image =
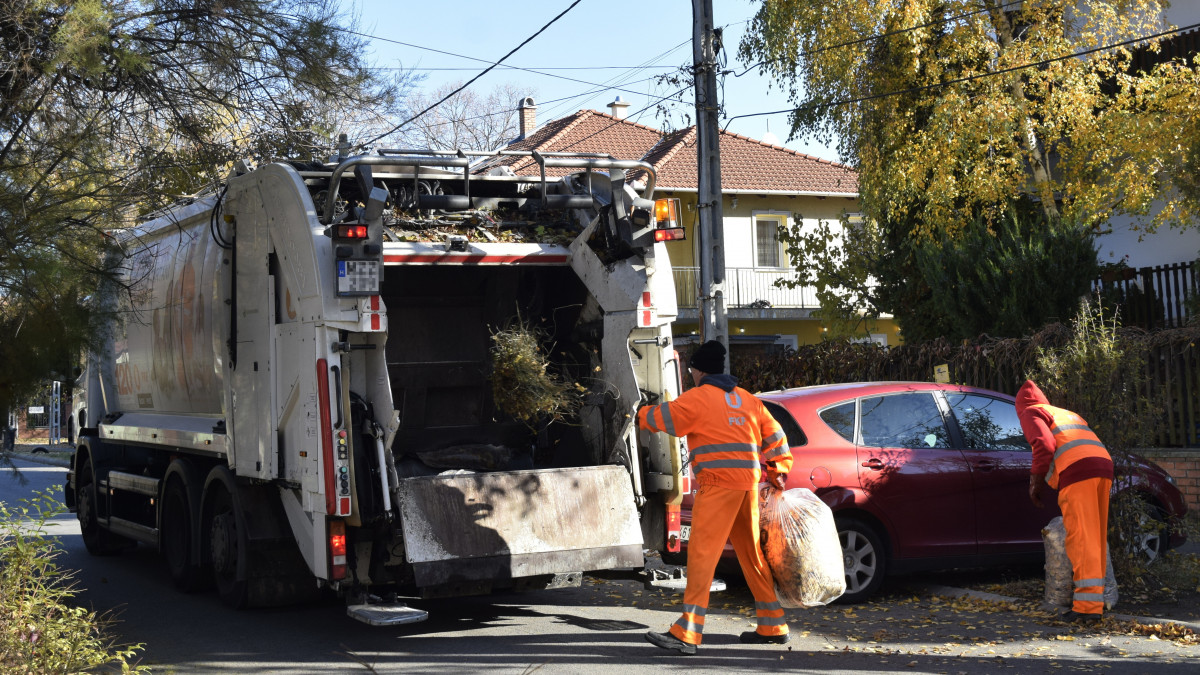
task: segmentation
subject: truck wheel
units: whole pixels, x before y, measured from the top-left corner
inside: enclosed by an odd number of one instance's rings
[[[102,528],[98,520],[98,496],[95,485],[95,478],[90,458],[85,458],[76,474],[76,508],[83,541],[89,554],[96,556],[113,555],[130,546],[131,542]]]
[[[191,592],[201,589],[204,581],[203,567],[193,563],[194,541],[193,533],[194,511],[187,489],[181,479],[169,480],[164,492],[163,501],[161,549],[174,585],[181,591]]]
[[[232,494],[224,483],[219,480],[213,482],[209,499],[209,504],[206,508],[209,557],[212,567],[212,577],[222,601],[228,606],[239,609],[246,606],[248,599],[244,557],[247,549],[247,543],[243,529],[239,524]]]

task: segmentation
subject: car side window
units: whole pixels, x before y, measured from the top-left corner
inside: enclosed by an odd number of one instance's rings
[[[765,407],[775,420],[780,424],[786,437],[788,447],[793,447],[802,446],[807,444],[807,440],[806,436],[798,424],[792,416],[783,406],[773,402],[767,401],[763,401]]]
[[[965,448],[983,450],[1032,452],[1024,436],[1014,404],[1003,400],[972,394],[947,392],[947,398],[962,433]]]
[[[855,403],[851,401],[828,408],[819,412],[821,419],[833,430],[848,441],[854,442]]]
[[[910,392],[861,399],[861,432],[864,446],[880,447],[929,448],[949,448],[949,436],[939,408],[931,393]]]

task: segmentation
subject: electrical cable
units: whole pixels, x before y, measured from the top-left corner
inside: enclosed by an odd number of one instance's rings
[[[804,110],[854,104],[893,96],[930,90],[954,85],[1050,64],[1161,37],[1180,33],[1200,27],[1200,23],[1149,35],[1141,36],[1110,44],[1021,65],[959,78],[943,82],[886,92],[860,97],[829,102],[815,103],[774,111],[744,114],[728,118],[726,125],[736,119],[787,113]]]
[[[583,0],[574,0],[574,2],[497,61],[482,71],[466,83],[424,110],[397,125],[387,132],[355,147],[363,148],[391,134],[420,117],[463,90],[492,70],[535,38],[579,4]]]

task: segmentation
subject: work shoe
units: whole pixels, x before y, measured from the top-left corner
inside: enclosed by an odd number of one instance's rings
[[[670,633],[659,633],[651,631],[645,634],[646,640],[652,644],[663,649],[677,651],[684,655],[694,655],[697,651],[697,646],[680,640]]]
[[[791,633],[780,635],[769,636],[760,634],[755,631],[742,632],[739,639],[741,643],[750,644],[785,644],[789,642]]]
[[[1086,623],[1095,623],[1101,621],[1103,614],[1095,613],[1080,613],[1073,610],[1069,610],[1060,617],[1061,620],[1069,622]]]

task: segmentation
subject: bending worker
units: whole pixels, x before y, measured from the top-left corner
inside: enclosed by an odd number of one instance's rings
[[[1073,607],[1062,617],[1071,621],[1093,622],[1102,617],[1107,558],[1107,526],[1109,499],[1113,476],[1113,463],[1105,447],[1083,418],[1068,410],[1051,406],[1036,383],[1028,379],[1019,390],[1016,399],[1016,410],[1025,436],[1032,446],[1033,455],[1029,494],[1035,506],[1042,507],[1042,494],[1047,485],[1058,490],[1058,500],[1066,533],[1066,551],[1072,565],[1074,584]]]
[[[691,455],[691,467],[697,487],[692,510],[691,533],[687,555],[687,579],[682,616],[665,633],[647,632],[646,639],[659,647],[693,655],[701,642],[712,580],[726,541],[731,541],[745,577],[755,599],[757,630],[741,634],[741,642],[751,644],[785,644],[789,638],[787,623],[774,590],[774,581],[760,549],[758,485],[761,477],[760,461],[766,464],[768,484],[782,491],[793,461],[783,431],[758,398],[738,386],[736,378],[724,373],[725,347],[718,341],[707,341],[691,356],[689,371],[696,386],[670,402],[642,407],[637,414],[640,428],[686,437]]]

